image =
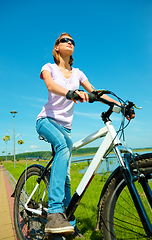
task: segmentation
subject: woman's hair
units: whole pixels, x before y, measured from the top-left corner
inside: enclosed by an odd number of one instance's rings
[[[60,62],[60,59],[58,51],[55,50],[55,45],[56,47],[59,43],[59,41],[62,37],[63,39],[63,35],[64,37],[65,35],[70,37],[73,38],[67,33],[62,33],[58,39],[56,40],[53,50],[54,63],[55,62],[58,66]],[[69,62],[70,66],[72,66],[74,60],[71,54]]]

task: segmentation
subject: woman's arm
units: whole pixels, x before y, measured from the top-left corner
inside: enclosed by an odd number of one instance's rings
[[[83,88],[90,93],[95,90],[94,89],[94,88],[88,80],[85,80],[82,84]],[[103,94],[102,98],[103,98],[111,102],[114,102],[118,104],[119,105],[121,104],[110,97],[105,94]]]
[[[84,88],[84,89],[90,93],[95,90],[94,88],[88,80],[85,80],[82,84],[82,85]],[[103,94],[102,97],[103,98],[111,102],[117,103],[119,105],[121,104],[117,101],[113,99],[105,94]]]
[[[93,90],[94,92],[94,87],[92,86],[88,80],[87,80],[83,82],[82,85],[86,91],[88,91],[90,94]],[[103,98],[111,102],[113,102],[119,105],[121,105],[121,103],[113,99],[107,95],[105,94],[103,94],[102,97]],[[131,117],[127,116],[125,117],[129,120],[130,120],[134,118],[135,116],[134,112],[131,116]]]
[[[61,96],[66,96],[66,95],[68,91],[68,89],[63,88],[59,85],[55,83],[49,71],[45,70],[43,70],[42,73],[43,78],[45,83],[48,90],[48,91]]]
[[[94,88],[88,80],[85,80],[82,84],[83,88],[88,92],[90,93],[95,90],[94,89]]]

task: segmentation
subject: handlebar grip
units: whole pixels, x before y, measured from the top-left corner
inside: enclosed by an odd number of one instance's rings
[[[95,94],[93,93],[91,93],[87,96],[89,96],[89,103],[92,103],[97,100],[97,98]]]
[[[93,92],[89,94],[89,103],[93,103],[95,101],[99,101],[110,106],[113,106],[114,104],[114,103],[107,100],[101,97],[99,96],[101,95],[98,95]]]
[[[77,100],[82,100],[82,99],[76,92],[75,94],[76,89],[75,91],[69,90],[66,95],[66,98],[70,100],[72,99]],[[79,91],[81,90],[76,90]]]
[[[82,100],[82,99],[78,94],[74,92],[73,95],[72,99],[77,100]]]

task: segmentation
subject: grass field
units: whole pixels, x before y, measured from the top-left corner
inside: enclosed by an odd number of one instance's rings
[[[97,174],[94,178],[86,192],[79,205],[75,213],[76,218],[78,227],[83,234],[87,240],[89,239],[93,239],[100,240],[102,239],[102,234],[103,233],[94,231],[96,225],[97,217],[97,206],[103,186],[107,178],[106,174],[102,176]],[[83,176],[83,174],[79,173],[80,171],[81,170],[86,168],[88,164],[87,162],[83,162],[81,163],[72,163],[71,168],[71,188],[72,194],[74,193],[79,183]],[[6,166],[5,162],[4,165],[8,170],[14,177],[17,180],[26,167],[26,161],[20,161],[16,163],[16,167],[14,170],[14,166],[13,162],[8,162]],[[27,162],[27,166],[28,166],[34,163],[38,163],[38,162],[28,161]],[[40,164],[45,166],[46,165],[46,161],[39,161],[39,163]]]
[[[78,227],[87,240],[102,240],[102,233],[98,231],[97,233],[95,230],[97,219],[97,213],[98,209],[97,206],[100,196],[103,187],[108,177],[106,173],[102,175],[96,174],[93,180],[89,186],[80,203],[75,213],[76,218]],[[128,193],[126,193],[129,188],[123,188],[121,196],[117,202],[117,208],[115,208],[115,213],[118,214],[118,221],[120,218],[120,214],[121,212],[122,222],[126,221],[130,223],[130,214],[128,216],[122,212],[121,204],[126,211],[128,204],[130,208],[130,206],[134,205]],[[14,162],[8,162],[7,165],[3,164],[13,176],[17,180],[26,167],[27,166],[34,164],[46,165],[47,163],[46,161],[42,160],[38,162],[30,161],[25,161],[23,160],[16,163],[16,168],[14,169]],[[77,163],[72,163],[71,168],[71,190],[73,195],[77,187],[83,176],[83,174],[79,171],[87,168],[88,164],[87,162],[81,162]],[[135,233],[137,228],[138,231],[138,223],[141,231],[143,231],[141,223],[139,217],[135,215],[136,216],[135,220],[134,229]],[[142,190],[141,192],[141,187],[139,188],[136,186],[140,195],[144,197]],[[124,233],[127,240],[126,233],[123,232],[123,238],[118,239],[124,239]],[[151,212],[150,213],[150,221],[152,221]],[[122,199],[126,200],[122,204]],[[146,238],[139,238],[144,240]],[[134,239],[138,239],[138,238],[131,238]],[[129,197],[127,200],[127,195]],[[134,212],[131,213],[134,215]],[[117,223],[116,226],[117,229]],[[138,185],[138,180],[137,183]]]

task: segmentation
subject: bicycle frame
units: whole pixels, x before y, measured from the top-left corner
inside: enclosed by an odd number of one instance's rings
[[[70,218],[76,209],[81,199],[92,180],[95,174],[98,170],[103,161],[107,154],[109,149],[113,146],[121,146],[121,150],[117,149],[115,152],[119,162],[120,167],[125,167],[124,162],[121,155],[120,150],[123,151],[123,152],[127,151],[122,145],[112,124],[111,121],[109,121],[105,123],[106,126],[98,131],[90,135],[75,143],[73,147],[73,151],[97,139],[105,136],[104,140],[102,142],[91,163],[88,168],[75,192],[67,209],[66,213],[68,218],[70,219]],[[130,151],[129,149],[128,152]]]
[[[79,185],[76,191],[79,196],[81,195],[84,190],[87,186],[90,181],[90,180],[95,174],[102,163],[108,151],[112,145],[121,145],[120,141],[117,136],[117,134],[111,122],[110,121],[106,123],[106,126],[93,134],[81,140],[74,144],[74,149],[72,150],[75,150],[95,140],[104,136],[106,136],[105,137],[99,148],[94,157]],[[124,164],[122,160],[121,162],[122,166]]]
[[[112,124],[110,120],[105,122],[105,126],[96,132],[84,138],[77,142],[73,146],[73,151],[82,147],[89,143],[94,141],[99,138],[104,137],[104,138],[94,157],[82,179],[78,186],[76,190],[66,211],[66,214],[69,220],[72,216],[78,205],[85,192],[99,168],[107,154],[109,149],[113,147],[115,153],[125,179],[137,210],[146,233],[150,236],[152,235],[152,227],[143,205],[140,199],[140,197],[133,182],[132,176],[128,165],[127,164],[128,161],[126,156],[129,156],[125,153],[125,162],[122,157],[121,152],[126,153],[132,153],[132,151],[123,147]],[[38,215],[42,215],[43,210],[47,212],[48,210],[42,206],[39,206],[39,209],[32,209],[28,207],[28,203],[29,203],[31,199],[39,185],[39,181],[31,194],[28,198],[25,204],[25,209]],[[46,191],[45,189],[44,193],[43,198],[45,197]],[[27,199],[27,194],[26,197]]]
[[[94,141],[99,138],[104,137],[105,137],[94,157],[89,167],[81,181],[76,191],[76,194],[77,192],[78,196],[82,196],[82,194],[84,191],[89,185],[89,184],[93,178],[93,177],[97,171],[105,157],[109,149],[112,145],[121,145],[120,141],[117,136],[117,134],[110,120],[105,124],[107,125],[96,132],[84,138],[77,142],[73,145],[73,151],[82,147],[83,146],[87,145],[89,143]],[[33,212],[36,214],[40,215],[42,214],[41,210],[43,209],[38,210],[29,208],[28,205],[34,194],[39,185],[39,183],[37,183],[34,189],[29,197],[26,202],[24,206],[25,206],[26,210]],[[119,158],[121,166],[124,166],[124,162],[123,162],[122,158]],[[69,209],[68,207],[67,211]],[[27,194],[26,197],[27,199]]]

